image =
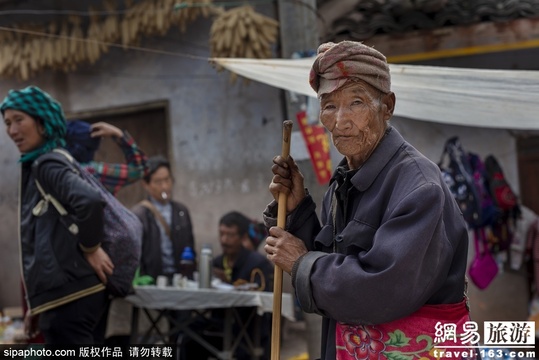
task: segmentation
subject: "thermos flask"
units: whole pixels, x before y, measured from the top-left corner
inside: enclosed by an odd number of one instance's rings
[[[211,288],[212,268],[212,250],[209,246],[204,246],[201,251],[199,265],[199,288]]]

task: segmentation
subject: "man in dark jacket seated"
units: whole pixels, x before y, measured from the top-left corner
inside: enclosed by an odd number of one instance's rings
[[[255,251],[245,248],[243,244],[250,241],[249,236],[254,233],[249,228],[255,225],[249,218],[237,211],[233,211],[224,215],[219,221],[219,239],[222,250],[222,254],[213,259],[213,276],[228,284],[234,285],[237,291],[243,290],[272,291],[273,287],[273,265],[267,260],[265,256]],[[219,309],[212,311],[212,317],[207,321],[197,324],[205,338],[217,348],[221,348],[222,340],[224,312]],[[263,350],[263,355],[259,358],[264,359],[269,358],[270,331],[271,325],[271,314],[266,314],[255,320],[251,320],[248,326],[247,333],[252,337],[258,330],[260,335],[260,345]],[[186,359],[204,359],[212,355],[193,341],[186,340],[184,348]],[[243,339],[235,353],[235,358],[239,360],[253,358],[247,345]],[[244,308],[237,308],[240,320],[244,325],[249,321],[253,310],[252,306]],[[233,327],[233,339],[237,337],[240,331],[240,325],[236,322]]]

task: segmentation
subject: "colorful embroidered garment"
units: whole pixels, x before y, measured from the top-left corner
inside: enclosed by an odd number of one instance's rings
[[[470,319],[465,300],[457,304],[426,305],[412,315],[389,323],[376,325],[350,325],[338,322],[336,326],[336,360],[367,359],[371,360],[394,359],[409,360],[416,359],[442,359],[446,350],[460,358],[475,358],[473,349],[469,347],[478,340],[474,335],[480,336],[476,332],[475,323],[469,323],[465,325]]]

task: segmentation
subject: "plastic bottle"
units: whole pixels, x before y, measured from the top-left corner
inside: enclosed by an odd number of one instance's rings
[[[199,288],[211,288],[212,268],[212,251],[211,247],[204,246],[201,251],[199,265]]]
[[[185,277],[186,277],[191,280],[193,280],[193,273],[196,269],[195,258],[195,256],[191,247],[185,247],[181,256],[180,265],[180,274]]]

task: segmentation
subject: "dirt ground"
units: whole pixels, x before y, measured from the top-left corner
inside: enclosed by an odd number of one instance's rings
[[[286,321],[283,325],[283,330],[280,354],[280,360],[308,360],[307,349],[307,333],[305,321]]]

